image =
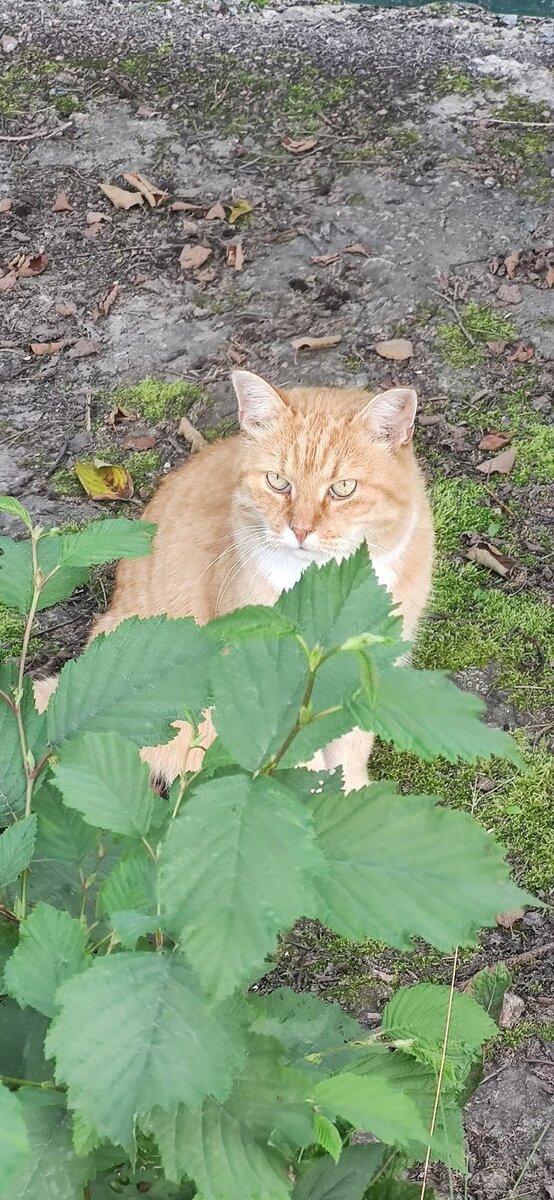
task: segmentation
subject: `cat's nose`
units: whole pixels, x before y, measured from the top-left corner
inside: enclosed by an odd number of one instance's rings
[[[295,535],[299,546],[302,546],[306,539],[308,534],[312,532],[312,527],[305,527],[293,525],[291,527],[292,531]]]

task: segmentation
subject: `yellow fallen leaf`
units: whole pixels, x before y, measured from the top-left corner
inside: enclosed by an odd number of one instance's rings
[[[386,359],[396,361],[402,361],[413,357],[413,344],[409,339],[399,338],[376,343],[375,348],[377,354]]]
[[[77,462],[74,467],[74,471],[87,495],[96,500],[128,500],[133,496],[134,487],[130,472],[124,467],[103,463]]]
[[[142,206],[144,202],[143,195],[138,191],[130,192],[115,185],[104,183],[100,183],[99,187],[117,209],[127,210],[134,206]]]
[[[228,224],[234,224],[242,217],[249,214],[253,211],[253,206],[245,199],[238,199],[232,206],[228,218]]]
[[[292,347],[296,350],[303,350],[301,349],[314,350],[323,349],[332,347],[338,344],[341,340],[341,335],[328,335],[330,336],[312,337],[308,336],[300,337],[291,340]]]
[[[150,207],[158,207],[169,194],[160,189],[154,184],[150,183],[142,174],[131,172],[123,172],[123,178],[141,193],[147,201]]]

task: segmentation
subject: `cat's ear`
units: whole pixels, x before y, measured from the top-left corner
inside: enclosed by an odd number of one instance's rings
[[[232,380],[238,401],[238,409],[240,428],[246,432],[254,435],[265,429],[281,416],[285,406],[277,391],[268,383],[256,374],[247,371],[237,370],[232,373]]]
[[[389,443],[395,448],[405,445],[412,439],[417,405],[417,394],[413,388],[392,388],[375,396],[361,411],[359,415],[374,436]]]

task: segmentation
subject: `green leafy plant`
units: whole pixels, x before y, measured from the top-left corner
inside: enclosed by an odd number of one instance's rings
[[[475,942],[480,926],[531,898],[512,884],[499,847],[467,814],[448,810],[433,797],[399,795],[387,781],[345,796],[337,779],[302,767],[315,751],[356,725],[424,758],[466,759],[493,754],[519,760],[509,736],[480,723],[481,701],[457,690],[444,674],[398,666],[401,624],[386,590],[378,585],[364,549],[342,564],[310,569],[274,608],[246,608],[199,629],[192,620],[129,619],[64,667],[46,712],[37,714],[25,666],[36,612],[68,596],[95,563],[149,553],[153,526],[108,519],[66,536],[36,528],[20,502],[4,497],[0,509],[22,519],[30,536],[20,542],[0,541],[0,603],[26,615],[20,659],[0,669],[0,963],[4,998],[0,1004],[0,1195],[9,1200],[97,1198],[139,1189],[169,1200],[287,1200],[410,1200],[423,1192],[398,1177],[408,1162],[428,1156],[464,1170],[462,1110],[486,1041],[495,1035],[487,985],[470,997],[430,983],[398,992],[385,1007],[379,1029],[369,1032],[334,1004],[285,988],[265,996],[255,986],[277,948],[279,935],[301,916],[318,919],[347,939],[375,937],[401,948],[416,934],[445,952]],[[170,738],[172,721],[182,715],[196,728],[209,705],[217,735],[197,773],[182,773],[165,800],[153,790],[138,748]],[[368,1131],[374,1140],[356,1145],[355,1131]]]

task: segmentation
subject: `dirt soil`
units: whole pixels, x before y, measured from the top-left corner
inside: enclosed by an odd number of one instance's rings
[[[551,682],[554,488],[554,21],[504,19],[444,4],[406,12],[335,5],[109,0],[2,0],[0,24],[0,492],[23,496],[37,522],[56,525],[139,509],[160,475],[185,461],[190,448],[176,433],[182,412],[210,439],[235,429],[235,405],[228,374],[235,364],[258,370],[280,385],[322,383],[376,388],[413,383],[422,397],[416,443],[431,485],[441,535],[437,587],[420,660],[456,670],[458,680],[486,697],[491,719],[522,732],[531,756],[548,753],[554,728]],[[487,934],[479,951],[461,956],[460,981],[487,963],[530,955],[514,967],[514,989],[523,1002],[523,1021],[505,1033],[467,1114],[470,1179],[434,1177],[439,1194],[474,1200],[554,1196],[554,1133],[548,1126],[554,1083],[552,1032],[552,924],[543,911],[532,911],[512,927]],[[289,941],[272,979],[338,997],[370,1025],[395,983],[448,976],[451,964],[423,950],[401,959],[372,946],[351,948],[308,924]],[[70,602],[44,616],[34,647],[34,667],[51,670],[79,651],[93,612],[105,604],[109,580],[100,574]],[[75,462],[94,458],[128,467],[136,490],[130,503],[97,503],[86,497],[72,470]],[[102,182],[133,190],[123,173],[140,172],[166,196],[119,210],[99,187]],[[547,898],[544,863],[530,874],[529,859],[553,842],[542,816],[530,851],[508,843],[517,872]],[[480,474],[476,468],[488,455],[478,442],[493,430],[517,453],[508,473]],[[499,574],[482,555],[471,567],[465,555],[486,541],[509,560]],[[409,358],[381,358],[375,344],[400,337],[412,343]],[[330,349],[295,350],[292,338],[335,337]],[[472,774],[472,799],[503,783]],[[18,633],[0,626],[3,650]],[[232,210],[241,199],[249,202],[242,216]],[[519,819],[505,807],[502,822]]]

